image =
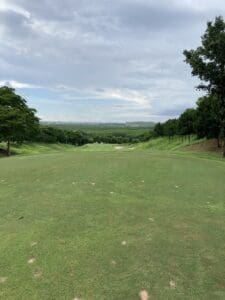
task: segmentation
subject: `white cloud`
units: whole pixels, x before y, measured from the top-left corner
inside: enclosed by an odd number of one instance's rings
[[[32,16],[31,15],[28,11],[21,7],[15,4],[11,3],[10,4],[10,0],[1,0],[0,5],[0,11],[11,11],[17,14],[19,14],[23,16],[28,19]]]
[[[146,107],[150,107],[149,97],[146,95],[138,91],[132,90],[111,89],[106,89],[101,92],[98,93],[99,97],[107,99],[107,98],[112,99],[117,99],[123,101],[131,102],[135,103],[141,107],[146,108]]]
[[[13,80],[1,80],[0,82],[0,86],[6,86],[11,87],[17,89],[29,89],[40,88],[42,87],[32,84],[20,82]]]

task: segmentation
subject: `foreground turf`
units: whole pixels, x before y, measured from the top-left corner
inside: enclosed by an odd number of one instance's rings
[[[0,160],[1,173],[0,178],[0,299],[72,299],[76,298],[89,299],[105,299],[109,300],[138,299],[138,293],[144,289],[154,299],[225,299],[225,217],[225,163],[211,160],[192,157],[132,151],[98,152],[77,151],[57,154],[5,158]]]

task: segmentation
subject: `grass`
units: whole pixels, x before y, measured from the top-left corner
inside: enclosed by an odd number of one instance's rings
[[[195,138],[197,137],[193,136],[191,139],[189,144],[189,142],[188,138],[183,138],[179,136],[175,136],[170,139],[167,137],[162,137],[153,139],[147,142],[137,144],[137,149],[151,150],[154,151],[163,150],[170,151],[185,150],[182,148],[189,146],[189,145],[193,145],[197,143],[199,143],[204,139],[200,140]]]
[[[149,140],[151,141],[134,144],[125,144],[121,145],[100,143],[88,144],[80,147],[76,147],[72,145],[60,144],[29,143],[25,143],[21,145],[16,144],[12,144],[11,149],[13,154],[20,155],[50,154],[53,153],[69,151],[107,151],[113,151],[117,150],[124,151],[129,151],[133,150],[154,152],[165,151],[170,153],[172,152],[177,154],[182,153],[188,152],[198,156],[200,155],[207,156],[210,158],[217,158],[221,155],[212,151],[192,151],[190,146],[197,145],[206,140],[204,139],[197,139],[193,136],[189,144],[189,139],[178,136],[169,139],[166,137],[162,137]],[[6,148],[6,144],[0,143],[0,148]]]
[[[95,145],[86,147],[49,155],[17,156],[0,159],[0,299],[74,299],[75,297],[84,299],[105,299],[109,300],[138,299],[138,292],[143,289],[147,290],[152,299],[225,299],[225,271],[224,267],[225,255],[225,199],[225,165],[223,161],[198,158],[185,153],[178,155],[174,152],[141,151],[124,149],[116,151],[114,146],[100,145],[102,151]],[[170,281],[175,282],[175,288],[170,287]],[[29,264],[28,260],[35,258],[34,262]]]
[[[11,150],[12,154],[21,155],[31,155],[44,154],[61,152],[68,151],[74,151],[75,149],[75,147],[71,145],[61,144],[54,144],[28,143],[21,144],[23,145],[14,144],[11,146]],[[0,146],[0,148],[6,148],[5,144],[1,143]]]

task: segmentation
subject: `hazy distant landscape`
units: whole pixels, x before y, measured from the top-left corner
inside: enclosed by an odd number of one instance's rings
[[[148,133],[151,130],[153,130],[155,123],[151,122],[139,122],[117,123],[74,123],[52,122],[43,122],[43,125],[48,125],[52,126],[56,128],[72,130],[77,130],[82,131],[86,133],[89,133],[99,135],[113,135],[114,133],[119,134],[126,134],[134,136],[137,136]]]

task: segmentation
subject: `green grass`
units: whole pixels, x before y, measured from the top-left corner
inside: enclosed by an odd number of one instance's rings
[[[15,155],[29,155],[44,154],[60,152],[69,151],[74,151],[75,149],[76,148],[72,145],[60,144],[54,144],[28,143],[21,144],[23,145],[12,144],[11,149],[12,154]],[[1,143],[0,146],[2,149],[6,148],[5,144]]]
[[[83,300],[100,299],[113,300],[138,299],[138,292],[143,289],[147,290],[152,299],[210,299],[225,299],[225,254],[224,250],[225,244],[225,162],[200,158],[185,154],[131,150],[127,151],[115,151],[115,146],[100,145],[102,151],[95,145],[69,151],[48,155],[18,156],[0,159],[0,299],[52,299],[73,299],[80,296]],[[169,283],[172,279],[177,286],[173,290]],[[30,258],[36,258],[32,265],[27,263]]]
[[[155,151],[162,150],[171,151],[184,150],[183,148],[187,146],[195,144],[200,142],[204,140],[205,139],[196,139],[196,137],[194,135],[191,139],[189,144],[189,142],[188,138],[183,138],[180,136],[176,136],[169,139],[168,137],[162,137],[153,139],[147,142],[137,144],[137,149],[139,149],[157,150]]]
[[[20,145],[16,144],[12,144],[11,149],[13,154],[20,155],[24,155],[47,154],[68,151],[85,151],[113,151],[118,150],[122,151],[141,150],[146,150],[152,152],[157,152],[162,151],[173,152],[177,153],[184,152],[188,149],[187,146],[199,143],[205,139],[198,140],[194,137],[191,138],[190,145],[188,139],[182,139],[179,135],[170,139],[166,137],[162,137],[149,140],[151,141],[134,144],[125,144],[121,145],[100,143],[88,144],[80,147],[76,147],[72,145],[60,144],[29,143],[25,143]],[[6,144],[0,143],[0,148],[6,148]],[[214,153],[209,153],[209,156],[212,157]],[[218,157],[218,153],[213,156]],[[202,154],[206,155],[208,154],[204,152]],[[201,152],[197,153],[201,155]]]

